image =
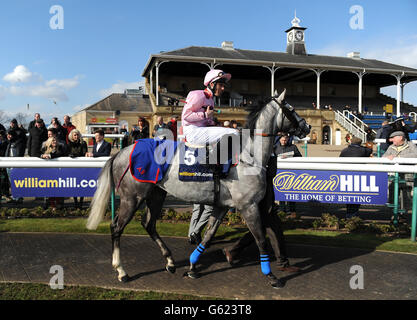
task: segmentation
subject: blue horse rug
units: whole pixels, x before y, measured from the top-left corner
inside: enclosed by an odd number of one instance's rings
[[[154,183],[155,184],[161,180],[162,180],[169,167],[172,162],[177,146],[177,142],[172,140],[146,139],[140,139],[136,141],[130,156],[129,165],[130,163],[130,171],[134,179],[140,182]]]

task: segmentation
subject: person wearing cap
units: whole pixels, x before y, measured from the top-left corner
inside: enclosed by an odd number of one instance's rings
[[[412,158],[417,157],[417,147],[411,142],[406,139],[406,134],[402,131],[395,131],[389,135],[389,141],[392,143],[384,154],[383,157],[391,159],[398,157],[405,158]]]
[[[220,140],[224,135],[238,135],[238,131],[233,129],[219,126],[215,126],[215,121],[213,120],[214,108],[214,96],[219,97],[222,95],[225,89],[225,85],[231,78],[231,74],[223,72],[222,70],[214,69],[208,72],[204,79],[204,83],[205,89],[192,91],[188,95],[182,113],[182,120],[183,132],[187,142],[194,145],[200,145],[213,144]]]
[[[411,142],[407,140],[404,131],[395,131],[389,135],[389,141],[392,143],[382,157],[392,160],[395,158],[417,158],[417,147]],[[413,182],[413,174],[400,174],[399,176],[400,180],[405,179],[407,184],[400,184],[400,191],[402,188],[403,192],[402,193],[404,198],[403,201],[405,209],[411,207],[411,190]],[[389,203],[393,203],[394,183],[390,182],[389,187]]]

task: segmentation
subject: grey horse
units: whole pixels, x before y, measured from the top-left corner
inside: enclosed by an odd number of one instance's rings
[[[214,206],[214,211],[209,221],[207,230],[202,241],[190,256],[190,268],[187,275],[192,278],[197,278],[196,265],[200,256],[209,245],[210,241],[215,234],[228,208],[233,207],[240,211],[249,229],[253,234],[260,252],[261,270],[274,288],[282,287],[283,283],[271,273],[265,236],[261,222],[258,204],[264,196],[266,188],[266,166],[269,160],[273,146],[274,139],[278,132],[287,132],[291,130],[296,130],[295,134],[302,138],[310,132],[310,126],[284,101],[285,91],[279,97],[275,96],[268,102],[260,106],[249,114],[247,121],[250,133],[242,137],[242,148],[238,165],[231,168],[227,178],[221,179],[219,193],[215,196],[213,190],[213,181],[201,182],[184,182],[179,180],[178,173],[180,160],[177,151],[170,166],[162,180],[155,184],[136,182],[131,174],[126,174],[126,169],[133,146],[129,146],[110,158],[105,165],[100,174],[97,189],[91,204],[91,209],[87,223],[87,229],[95,230],[105,214],[112,188],[118,184],[118,192],[120,196],[120,209],[111,224],[112,252],[112,266],[117,271],[119,281],[125,282],[130,279],[122,266],[120,256],[120,238],[124,229],[144,201],[149,209],[142,219],[142,224],[150,236],[158,245],[167,262],[166,267],[167,271],[174,273],[176,269],[175,263],[170,250],[158,234],[156,230],[156,220],[160,215],[167,192],[179,199],[195,203],[208,204]]]

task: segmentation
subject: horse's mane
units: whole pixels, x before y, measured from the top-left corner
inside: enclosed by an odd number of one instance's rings
[[[256,121],[257,121],[263,109],[271,100],[270,96],[269,98],[259,99],[256,103],[249,107],[245,108],[250,112],[247,117],[245,128],[250,129],[252,133],[254,129],[255,130]]]

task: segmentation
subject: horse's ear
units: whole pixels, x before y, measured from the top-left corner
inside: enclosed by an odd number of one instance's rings
[[[286,91],[286,89],[284,89],[284,90],[278,98],[278,103],[281,104],[282,102],[283,100],[284,102]]]
[[[278,96],[278,92],[275,88],[274,93],[274,97],[277,97]]]

